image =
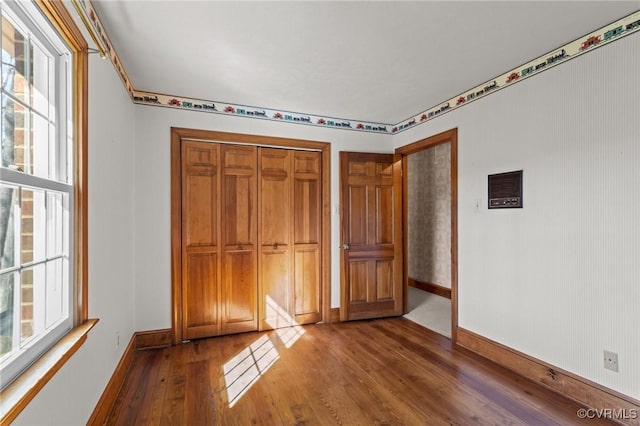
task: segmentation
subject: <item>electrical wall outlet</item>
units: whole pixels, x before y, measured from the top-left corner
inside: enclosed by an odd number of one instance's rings
[[[618,354],[604,350],[604,368],[615,372],[618,372]]]
[[[116,332],[115,347],[118,348],[120,347],[120,333],[118,332]]]

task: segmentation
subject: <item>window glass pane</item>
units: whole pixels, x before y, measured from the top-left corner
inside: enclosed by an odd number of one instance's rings
[[[56,130],[55,126],[50,124],[49,127],[49,147],[48,151],[49,171],[49,179],[61,181],[65,179],[61,179],[58,170],[59,166],[59,158],[60,156],[58,150],[56,138]]]
[[[12,94],[27,103],[27,92],[28,88],[27,81],[27,45],[28,41],[26,37],[19,31],[3,16],[2,21],[2,86],[5,91]]]
[[[45,194],[42,190],[22,189],[21,210],[21,238],[22,264],[45,260],[46,226]]]
[[[32,165],[31,174],[45,178],[49,178],[48,164],[49,138],[49,125],[47,120],[36,113],[31,113],[31,126],[32,130],[31,135],[31,150],[30,154]]]
[[[5,354],[11,351],[13,347],[14,323],[14,308],[14,285],[17,281],[18,273],[8,273],[0,275],[0,354],[0,358]]]
[[[47,194],[47,257],[49,258],[64,254],[63,253],[63,193],[49,192]]]
[[[31,173],[30,158],[29,133],[25,131],[28,119],[27,112],[23,106],[13,101],[9,97],[2,95],[2,166]]]
[[[31,90],[31,104],[34,109],[45,117],[49,117],[49,101],[52,97],[50,86],[51,81],[50,68],[50,59],[44,51],[32,42],[31,47],[31,75],[32,79]]]
[[[63,278],[63,259],[60,258],[46,263],[46,271],[47,275],[46,279],[45,312],[45,328],[47,329],[54,325],[63,318],[64,308],[65,293],[63,284],[67,281]]]
[[[18,205],[18,189],[14,187],[0,184],[0,270],[16,266],[19,259],[18,253],[19,247],[16,243],[18,233],[16,230],[15,213]],[[0,309],[0,316],[2,312]]]

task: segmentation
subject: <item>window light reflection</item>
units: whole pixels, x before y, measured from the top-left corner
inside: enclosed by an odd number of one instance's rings
[[[223,369],[229,404],[231,408],[250,388],[279,358],[279,354],[275,347],[266,334],[265,334],[239,353],[224,365]]]

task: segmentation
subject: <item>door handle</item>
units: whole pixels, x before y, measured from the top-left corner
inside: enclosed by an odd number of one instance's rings
[[[345,243],[341,245],[340,248],[345,250],[349,250],[350,248],[351,247],[347,244]]]

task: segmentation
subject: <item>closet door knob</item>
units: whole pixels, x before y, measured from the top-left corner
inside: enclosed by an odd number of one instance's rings
[[[345,243],[341,245],[340,248],[345,250],[349,250],[350,248],[348,244]]]

